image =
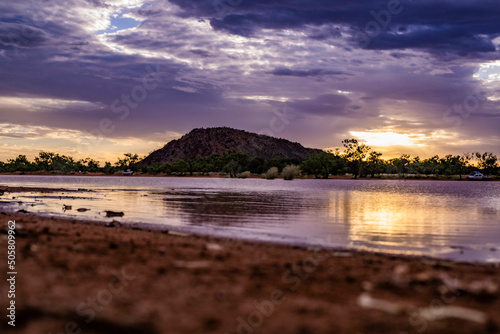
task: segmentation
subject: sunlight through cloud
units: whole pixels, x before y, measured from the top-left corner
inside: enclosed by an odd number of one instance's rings
[[[383,147],[399,145],[406,146],[426,146],[419,142],[423,139],[421,135],[414,135],[402,134],[391,132],[364,132],[350,131],[350,134],[358,138],[366,141],[367,145],[379,147]]]

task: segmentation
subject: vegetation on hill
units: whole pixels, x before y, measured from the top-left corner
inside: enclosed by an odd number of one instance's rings
[[[147,166],[157,163],[173,162],[181,160],[194,160],[200,158],[206,158],[217,155],[220,156],[234,152],[244,153],[249,156],[266,160],[278,157],[287,160],[301,161],[307,158],[311,154],[321,152],[321,150],[308,148],[303,147],[301,144],[289,141],[285,139],[281,139],[226,127],[219,127],[215,128],[199,128],[193,130],[179,139],[170,141],[164,147],[153,152],[141,162]]]

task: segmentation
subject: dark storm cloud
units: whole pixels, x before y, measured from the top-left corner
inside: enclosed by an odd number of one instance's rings
[[[313,99],[305,100],[297,100],[289,102],[288,105],[291,109],[295,110],[301,113],[323,115],[337,115],[346,112],[346,108],[350,102],[350,99],[342,95],[334,94],[324,94],[326,95],[321,95]]]
[[[482,33],[473,34],[469,30],[461,28],[442,28],[418,30],[400,35],[385,31],[381,33],[378,37],[373,39],[367,47],[370,49],[379,49],[384,50],[421,48],[431,51],[433,53],[439,53],[443,50],[453,50],[460,54],[465,55],[473,53],[489,52],[493,52],[497,49],[488,37],[480,35]]]
[[[137,13],[142,16],[146,17],[150,17],[159,15],[163,12],[162,11],[161,9],[145,9],[141,8],[137,10]]]
[[[323,69],[318,69],[298,70],[294,70],[287,68],[282,68],[277,68],[269,73],[278,76],[285,76],[306,77],[313,76],[334,75],[338,75],[345,74],[344,72],[338,71],[334,71]]]
[[[426,0],[416,1],[408,0],[332,1],[320,0],[302,1],[298,0],[285,2],[277,0],[266,1],[262,0],[243,1],[237,6],[231,7],[228,3],[223,1],[230,10],[223,12],[227,15],[220,17],[212,1],[191,1],[175,0],[174,2],[186,9],[184,15],[202,16],[211,19],[211,25],[215,29],[246,37],[254,36],[260,29],[301,29],[308,25],[316,26],[327,25],[345,25],[356,29],[351,35],[357,35],[356,30],[365,33],[369,38],[368,48],[381,50],[419,48],[434,52],[441,50],[465,54],[480,52],[492,52],[496,49],[491,40],[500,35],[500,2],[493,0],[476,1],[470,0],[457,1],[441,0]],[[329,31],[318,32],[309,37],[321,39],[340,36],[339,28],[329,27]]]
[[[311,32],[309,33],[308,37],[315,40],[326,40],[330,38],[338,38],[342,37],[342,35],[341,30],[337,27],[328,26],[324,26],[322,27],[315,27],[311,28]]]
[[[31,27],[27,25],[23,24],[8,22],[0,22],[0,46],[2,43],[4,47],[21,48],[34,48],[39,47],[47,43],[49,39],[49,35],[44,31],[35,27]]]
[[[199,56],[204,57],[209,57],[211,56],[210,52],[209,52],[205,50],[197,49],[192,49],[194,50],[190,50],[190,52]]]

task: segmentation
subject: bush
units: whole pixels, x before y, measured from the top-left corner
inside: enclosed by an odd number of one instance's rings
[[[236,174],[236,177],[239,178],[245,179],[245,178],[249,177],[251,173],[249,172],[251,171],[244,171],[244,172]]]
[[[271,167],[265,174],[265,178],[269,180],[271,180],[277,177],[278,177],[278,168],[276,167]]]
[[[289,165],[285,167],[282,172],[283,178],[285,180],[292,180],[297,176],[300,174],[300,169],[295,165]]]

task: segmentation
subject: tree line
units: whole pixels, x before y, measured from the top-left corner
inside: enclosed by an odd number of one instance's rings
[[[114,164],[106,161],[102,167],[99,162],[89,157],[82,159],[76,160],[72,157],[52,152],[41,151],[33,161],[29,161],[25,155],[20,155],[14,159],[9,159],[5,162],[0,161],[0,172],[19,172],[23,173],[28,172],[41,172],[64,173],[73,173],[77,172],[88,173],[86,172],[112,174],[125,168],[129,168],[136,165],[140,160],[138,154],[126,153],[123,158],[119,158]]]
[[[437,155],[424,159],[417,156],[412,158],[409,154],[403,154],[399,157],[390,159],[382,159],[382,153],[373,150],[367,145],[355,139],[347,139],[342,142],[344,147],[343,151],[338,150],[319,153],[311,156],[300,164],[303,173],[320,178],[327,178],[331,175],[351,174],[353,178],[364,177],[374,177],[384,174],[398,174],[401,178],[410,175],[417,176],[427,176],[446,177],[457,176],[461,179],[472,171],[479,170],[488,175],[499,173],[499,166],[497,156],[490,152],[481,153],[477,152],[455,155],[449,154],[443,157]]]
[[[277,157],[270,159],[265,159],[258,157],[253,157],[245,153],[232,151],[220,154],[192,159],[185,159],[173,162],[158,163],[146,166],[141,164],[141,159],[137,154],[127,153],[114,163],[106,162],[101,166],[96,160],[89,158],[76,160],[69,156],[62,155],[52,152],[41,151],[33,161],[29,161],[24,154],[14,159],[10,159],[6,162],[0,162],[0,172],[21,172],[84,173],[88,172],[97,173],[114,174],[126,169],[131,169],[138,173],[177,175],[207,175],[211,173],[219,173],[233,177],[245,177],[251,174],[264,175],[268,178],[273,178],[280,174],[291,179],[299,174],[321,178],[348,174],[354,178],[365,177],[378,177],[383,174],[397,174],[401,177],[414,176],[427,176],[448,177],[457,176],[461,179],[474,170],[479,170],[486,174],[499,174],[499,163],[496,155],[490,152],[481,153],[477,152],[458,155],[449,154],[443,157],[437,155],[424,159],[404,154],[399,157],[390,159],[383,159],[381,153],[373,150],[367,145],[355,139],[347,139],[342,142],[343,150],[339,149],[312,154],[304,160]]]

